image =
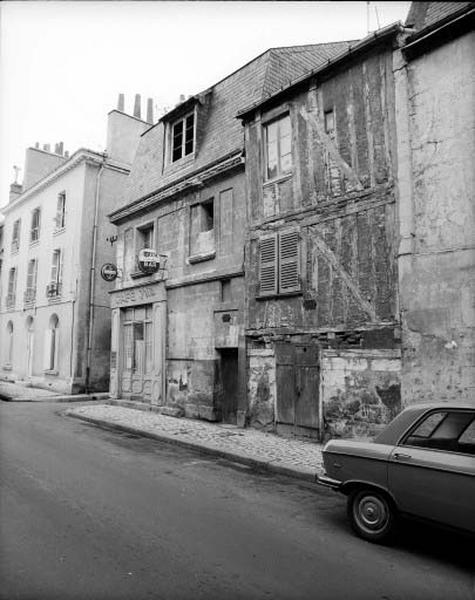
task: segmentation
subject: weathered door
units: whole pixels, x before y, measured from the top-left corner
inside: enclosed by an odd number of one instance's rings
[[[276,375],[277,395],[276,418],[277,423],[313,429],[319,429],[319,377],[318,348],[313,345],[303,344],[277,343],[276,348]]]
[[[123,365],[121,385],[123,394],[127,397],[150,401],[151,397],[151,383],[153,360],[153,337],[151,316],[152,312],[151,305],[144,305],[126,309],[124,314],[123,331]]]
[[[221,358],[221,379],[223,395],[222,398],[222,420],[226,423],[237,424],[238,392],[238,351],[235,349],[220,350]]]

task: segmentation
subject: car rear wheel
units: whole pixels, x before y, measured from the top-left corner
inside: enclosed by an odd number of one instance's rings
[[[348,498],[347,512],[352,526],[356,533],[361,537],[372,542],[381,542],[389,539],[393,531],[395,520],[395,512],[388,498],[382,493],[376,490],[367,488],[355,490]]]

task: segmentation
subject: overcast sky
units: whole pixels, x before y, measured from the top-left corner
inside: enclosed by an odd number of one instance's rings
[[[132,114],[134,93],[142,94],[144,112],[145,97],[152,97],[157,108],[172,107],[181,95],[199,92],[221,79],[270,47],[359,39],[367,34],[368,2],[164,2],[160,1],[138,2],[21,2],[0,2],[1,30],[0,81],[0,207],[8,202],[9,185],[14,179],[13,164],[23,168],[25,148],[36,143],[53,145],[61,140],[72,154],[79,146],[101,151],[105,149],[106,113],[117,106],[118,92],[124,92],[126,99],[125,110]],[[410,2],[369,2],[369,30],[406,18]]]

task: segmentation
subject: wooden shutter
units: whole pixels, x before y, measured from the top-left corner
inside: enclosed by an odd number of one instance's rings
[[[262,237],[259,241],[259,295],[275,295],[277,292],[277,234],[273,234],[268,236]]]
[[[300,243],[298,230],[290,230],[279,233],[279,292],[282,293],[300,290],[300,270],[299,265],[300,259],[299,245]]]
[[[27,279],[27,283],[26,285],[27,291],[33,290],[35,286],[34,287],[35,268],[36,262],[34,259],[30,260],[28,264]]]

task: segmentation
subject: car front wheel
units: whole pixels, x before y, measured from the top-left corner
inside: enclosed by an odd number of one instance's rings
[[[355,490],[348,498],[347,512],[353,528],[360,537],[372,542],[381,542],[389,539],[393,531],[396,516],[393,508],[387,497],[379,491],[367,488]]]

